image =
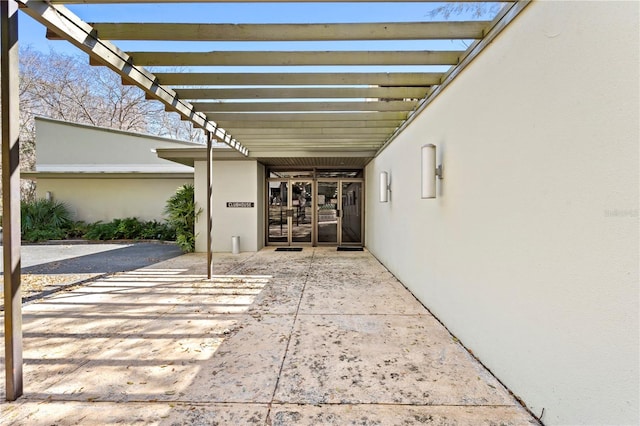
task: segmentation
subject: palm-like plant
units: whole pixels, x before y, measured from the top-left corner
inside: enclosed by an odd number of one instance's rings
[[[71,215],[68,209],[64,203],[45,199],[37,199],[31,202],[21,202],[21,227],[23,239],[30,241],[38,241],[44,239],[57,239],[64,238],[66,231],[72,224]]]
[[[194,230],[196,217],[201,213],[202,209],[196,210],[194,195],[194,186],[190,184],[179,187],[174,195],[167,200],[165,211],[168,223],[176,230],[176,244],[181,248],[183,252],[193,252],[195,249],[195,239],[196,235]]]

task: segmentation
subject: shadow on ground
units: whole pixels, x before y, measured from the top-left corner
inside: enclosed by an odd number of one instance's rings
[[[149,243],[136,243],[111,250],[60,260],[22,268],[22,274],[82,274],[86,273],[107,274],[138,269],[179,256],[183,254],[178,246],[171,244]]]
[[[339,252],[332,248],[306,248],[301,252],[277,252],[269,247],[257,253],[215,254],[213,278],[195,272],[207,261],[202,254],[181,256],[134,271],[112,274],[23,307],[24,365],[24,396],[12,403],[2,402],[4,390],[0,389],[0,425],[120,425],[139,424],[159,426],[188,425],[270,425],[274,426],[363,425],[494,425],[515,426],[539,424],[511,395],[380,262],[367,252]],[[129,255],[134,251],[124,249],[113,252]],[[0,377],[5,368],[0,357]]]

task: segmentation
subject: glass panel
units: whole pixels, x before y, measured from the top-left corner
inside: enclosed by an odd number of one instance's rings
[[[312,199],[312,186],[311,182],[294,182],[291,189],[292,193],[292,207],[293,211],[292,228],[292,241],[297,242],[312,243],[312,210],[313,206]]]
[[[361,213],[362,203],[362,182],[342,182],[342,222],[341,243],[362,243],[362,218]]]
[[[284,179],[289,178],[306,178],[313,179],[313,171],[300,171],[270,170],[269,177],[272,178],[280,178]]]
[[[332,178],[336,179],[349,178],[362,178],[362,170],[317,170],[316,175],[319,178]]]
[[[337,224],[338,182],[318,182],[318,197],[317,202],[318,210],[318,243],[337,243]]]
[[[269,189],[268,228],[269,228],[268,243],[288,243],[288,233],[289,231],[287,217],[288,193],[288,182],[284,181],[268,182]]]

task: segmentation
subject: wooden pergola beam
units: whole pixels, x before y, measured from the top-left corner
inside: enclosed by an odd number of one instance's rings
[[[415,101],[372,101],[370,102],[254,102],[226,102],[222,103],[210,102],[193,102],[193,106],[198,110],[206,113],[217,112],[278,112],[315,111],[343,111],[347,112],[352,111],[412,111],[418,103]]]
[[[445,73],[355,73],[239,73],[168,73],[158,72],[154,74],[160,83],[169,86],[213,86],[240,85],[259,86],[282,85],[369,85],[415,87],[426,87],[439,84]]]
[[[223,129],[219,128],[215,122],[211,122],[203,113],[196,111],[190,103],[180,100],[172,89],[159,84],[155,76],[149,71],[133,62],[132,58],[109,41],[99,39],[95,34],[93,28],[63,6],[54,6],[48,2],[31,0],[17,0],[23,6],[22,11],[49,29],[55,32],[81,50],[89,55],[91,61],[95,64],[106,66],[131,82],[153,98],[163,103],[169,111],[177,112],[183,118],[192,122],[195,126],[211,132],[215,138],[237,150],[244,155],[248,155],[248,150]]]
[[[294,3],[292,2],[301,3],[349,3],[370,2],[374,3],[379,2],[389,2],[389,0],[181,0],[180,3]],[[133,4],[156,3],[174,3],[178,0],[51,0],[50,3],[55,4]],[[417,2],[421,3],[438,2],[446,2],[449,0],[401,0],[404,2]],[[455,2],[470,2],[485,3],[495,2],[495,0],[455,0]]]
[[[309,139],[303,138],[282,140],[283,139],[259,140],[247,140],[247,144],[253,148],[258,149],[262,147],[275,148],[304,149],[309,147],[328,148],[343,148],[347,146],[352,149],[373,148],[380,145],[381,139],[363,139],[341,138]]]
[[[128,53],[134,63],[146,66],[286,66],[341,65],[378,65],[382,66],[405,65],[454,65],[458,63],[460,56],[465,52],[459,51],[225,51],[203,52],[163,52],[136,51]]]
[[[258,129],[254,128],[248,129],[238,129],[234,132],[239,136],[249,138],[254,137],[269,138],[280,137],[285,138],[288,136],[307,136],[311,137],[322,136],[355,136],[359,137],[370,136],[389,135],[395,128],[362,128],[350,129],[326,127],[324,128],[305,128],[265,129]]]
[[[328,121],[332,122],[337,121],[364,121],[387,120],[405,120],[407,117],[407,112],[343,112],[339,113],[333,112],[313,112],[285,113],[281,112],[273,113],[238,113],[218,112],[208,114],[212,119],[216,119],[222,121],[228,120],[239,121],[271,121],[275,122],[290,121],[317,121],[324,122]]]
[[[426,95],[428,88],[414,87],[377,87],[365,88],[343,87],[334,87],[330,88],[254,88],[212,89],[208,88],[186,89],[174,89],[180,98],[193,100],[204,99],[268,99],[333,98],[372,98],[395,99],[421,99]]]
[[[179,41],[337,41],[360,40],[420,40],[481,39],[490,21],[463,21],[457,22],[350,23],[300,24],[213,24],[191,23],[92,23],[100,38],[110,40]],[[55,37],[56,33],[47,34],[48,38]]]
[[[396,129],[402,122],[402,120],[391,120],[367,121],[363,120],[355,121],[345,121],[335,120],[329,123],[325,121],[229,121],[219,120],[218,124],[230,129],[235,129],[234,133],[241,130],[238,129],[303,129],[322,128],[345,129],[354,129],[377,128]]]

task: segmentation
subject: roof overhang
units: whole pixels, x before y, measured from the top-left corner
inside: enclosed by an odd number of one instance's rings
[[[245,157],[234,151],[224,148],[213,149],[213,161],[256,161],[266,166],[273,167],[308,167],[331,168],[361,168],[376,155],[374,151],[347,151],[341,150],[317,152],[303,151],[288,151],[251,152],[256,156]],[[207,161],[207,151],[205,147],[199,148],[165,148],[156,150],[158,157],[177,163],[193,167],[196,161]]]

